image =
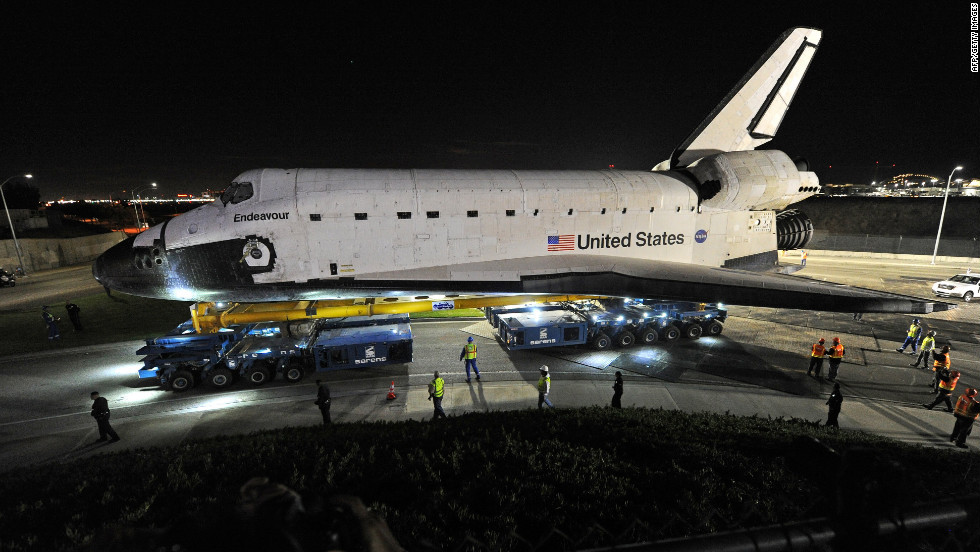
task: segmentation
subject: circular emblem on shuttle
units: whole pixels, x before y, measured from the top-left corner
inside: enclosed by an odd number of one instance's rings
[[[695,240],[698,244],[703,243],[707,240],[708,235],[707,231],[703,229],[699,229],[695,235]]]

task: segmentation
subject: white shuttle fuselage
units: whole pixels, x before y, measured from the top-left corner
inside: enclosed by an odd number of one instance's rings
[[[929,312],[942,307],[935,302],[763,273],[776,269],[776,249],[801,247],[813,233],[806,215],[783,209],[819,191],[818,179],[804,164],[777,150],[755,150],[773,138],[820,42],[820,30],[796,27],[783,34],[692,134],[654,171],[389,170],[385,169],[256,169],[239,174],[216,202],[180,215],[110,249],[97,259],[92,272],[103,285],[136,295],[187,300],[252,302],[456,293],[507,294],[572,294],[688,300],[854,312]]]

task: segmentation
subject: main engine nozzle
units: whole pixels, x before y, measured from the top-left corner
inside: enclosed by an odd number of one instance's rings
[[[810,219],[801,211],[794,209],[790,209],[776,213],[777,241],[777,248],[782,250],[799,249],[804,247],[811,241],[813,234],[813,225]]]

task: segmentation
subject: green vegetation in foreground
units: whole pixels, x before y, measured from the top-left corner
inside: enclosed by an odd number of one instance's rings
[[[236,525],[234,515],[239,487],[253,476],[267,476],[309,497],[339,493],[356,495],[385,518],[394,534],[408,550],[427,549],[427,541],[441,550],[507,550],[529,548],[514,537],[512,531],[544,551],[574,548],[551,531],[558,530],[584,548],[721,531],[821,517],[833,511],[836,470],[831,461],[796,441],[815,438],[839,451],[862,447],[867,452],[842,481],[844,493],[867,489],[868,501],[848,501],[860,512],[965,495],[980,485],[980,454],[917,447],[858,432],[829,430],[814,423],[641,409],[590,408],[540,412],[536,410],[464,415],[435,423],[418,421],[341,424],[328,427],[301,427],[198,441],[176,447],[110,453],[71,463],[13,470],[0,479],[0,550],[110,549],[105,540],[126,540],[129,528],[166,529],[189,550],[254,550],[269,531],[269,523]],[[170,549],[173,539],[125,544],[118,550]],[[979,527],[965,527],[969,537],[976,539]],[[468,537],[484,544],[485,549],[466,544]]]
[[[473,308],[474,309],[458,309],[439,311],[414,312],[410,314],[410,318],[414,319],[419,318],[445,318],[468,317],[475,317],[484,318],[484,313],[482,310]]]
[[[0,355],[8,355],[148,338],[163,335],[190,318],[189,302],[145,298],[113,292],[112,298],[102,292],[96,294],[80,297],[66,297],[50,304],[49,312],[61,319],[58,325],[61,332],[61,339],[51,342],[47,339],[48,329],[41,316],[41,304],[37,304],[37,310],[5,312],[0,317],[0,335],[14,336],[18,339],[0,339]],[[83,331],[75,333],[64,306],[67,298],[81,307],[80,317]]]

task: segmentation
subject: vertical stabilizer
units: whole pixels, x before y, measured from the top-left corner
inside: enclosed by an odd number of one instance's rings
[[[778,39],[701,124],[673,153],[670,160],[660,164],[653,170],[663,170],[687,166],[705,156],[732,151],[752,150],[766,143],[773,138],[813,58],[822,35],[822,30],[799,27],[788,30]]]

